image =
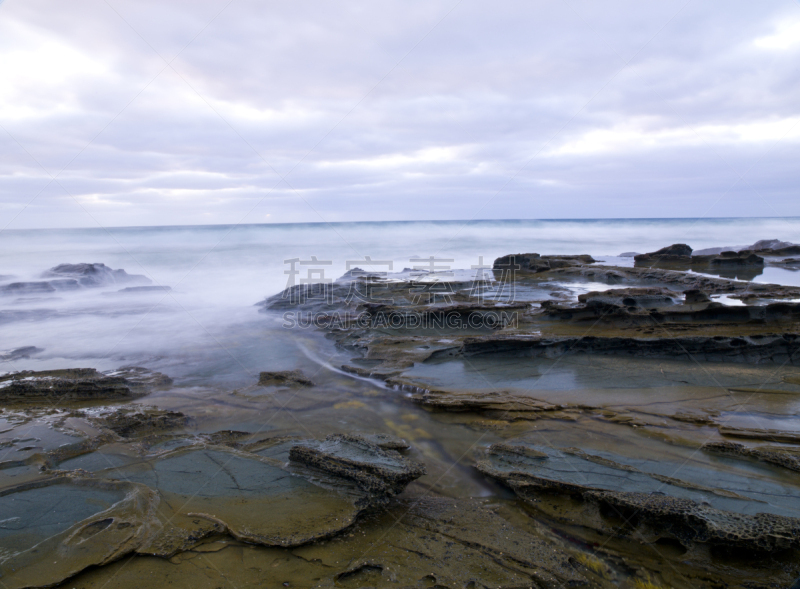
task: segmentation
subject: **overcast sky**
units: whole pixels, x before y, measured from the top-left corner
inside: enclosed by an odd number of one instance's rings
[[[405,1],[95,0],[5,0],[0,9],[0,228],[428,219],[783,216],[800,216],[800,0],[647,1]]]

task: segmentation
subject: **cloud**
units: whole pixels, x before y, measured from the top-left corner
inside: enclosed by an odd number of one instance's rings
[[[171,2],[118,0],[96,3],[9,0],[0,9],[0,133],[0,214],[13,227],[316,221],[328,220],[518,218],[800,214],[798,188],[800,76],[797,66],[799,7],[787,2],[649,3],[617,0],[601,4],[585,0],[479,3],[437,0],[415,3],[386,0],[377,3],[300,1],[292,3],[214,0]]]

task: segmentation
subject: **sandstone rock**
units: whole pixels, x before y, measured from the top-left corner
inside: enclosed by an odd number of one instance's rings
[[[800,450],[788,447],[770,446],[757,447],[749,448],[742,444],[725,441],[720,442],[711,442],[703,445],[702,449],[712,453],[723,454],[739,457],[745,457],[752,458],[759,461],[776,465],[795,471],[800,472]]]
[[[651,533],[674,538],[687,543],[697,542],[769,552],[783,550],[800,544],[800,519],[772,513],[752,513],[755,502],[746,497],[688,482],[661,476],[602,457],[595,457],[581,452],[563,451],[547,447],[536,447],[524,440],[491,448],[485,460],[478,463],[477,468],[484,474],[503,482],[514,490],[521,499],[535,503],[541,493],[551,493],[572,495],[630,522],[644,522],[651,526]],[[525,446],[534,451],[531,455],[515,450],[510,450],[505,446]],[[602,520],[596,519],[597,525],[604,527]]]
[[[371,500],[383,500],[398,494],[413,480],[426,473],[424,465],[405,458],[394,450],[384,449],[362,437],[356,435],[336,434],[327,437],[323,442],[309,442],[292,447],[288,456],[291,460],[337,476],[355,481],[362,490],[369,494]]]

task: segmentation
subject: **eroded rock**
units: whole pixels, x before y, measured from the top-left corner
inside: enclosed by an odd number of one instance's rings
[[[413,480],[425,474],[425,466],[404,457],[394,450],[383,448],[358,435],[335,434],[327,437],[323,442],[310,442],[293,446],[288,454],[291,460],[337,476],[352,480],[372,498],[383,500],[398,494]]]
[[[729,455],[737,457],[746,457],[767,463],[777,465],[787,469],[800,472],[800,450],[795,448],[775,446],[754,447],[750,448],[742,444],[726,441],[720,442],[712,442],[704,444],[702,449],[712,453]]]
[[[126,367],[105,374],[91,368],[82,368],[42,371],[23,371],[0,376],[0,403],[42,403],[111,400],[127,400],[147,394],[153,387],[170,385],[171,381],[168,376],[139,367]]]
[[[253,452],[241,450],[241,444],[214,445],[214,441],[242,438],[241,432],[221,432],[224,436],[201,443],[190,443],[153,456],[131,457],[124,463],[113,463],[90,474],[82,470],[62,471],[0,492],[0,569],[5,587],[49,586],[92,565],[103,565],[132,552],[169,558],[191,549],[210,536],[228,535],[238,540],[265,546],[291,547],[326,538],[352,525],[363,509],[388,500],[425,472],[424,466],[383,447],[408,447],[396,439],[380,435],[374,443],[361,436],[334,435],[321,442],[278,439],[272,446],[263,440],[252,446]],[[122,433],[127,433],[132,424],[121,418]],[[286,451],[293,464],[287,466]]]
[[[130,437],[153,434],[152,433],[183,428],[189,423],[189,417],[180,412],[154,409],[134,410],[125,410],[121,409],[96,420],[97,423],[123,437]]]
[[[514,490],[520,498],[536,503],[538,494],[546,493],[567,494],[591,503],[636,527],[640,522],[649,526],[646,535],[666,535],[684,542],[697,542],[769,552],[786,549],[800,544],[800,519],[773,512],[753,513],[754,505],[766,509],[772,507],[722,489],[718,491],[698,484],[658,475],[603,457],[595,457],[571,450],[562,451],[551,448],[534,446],[526,441],[493,446],[477,467],[480,472],[503,482]],[[605,526],[602,517],[593,520],[601,529]],[[529,454],[519,450],[520,445],[536,452]]]

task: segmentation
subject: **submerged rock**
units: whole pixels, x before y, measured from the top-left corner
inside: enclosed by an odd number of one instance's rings
[[[39,481],[4,490],[0,495],[0,519],[3,523],[0,539],[0,572],[3,586],[9,589],[50,586],[89,567],[107,564],[136,549],[147,536],[157,529],[158,523],[153,517],[158,501],[157,495],[147,487],[124,481],[97,480],[80,473],[52,476]]]
[[[301,370],[294,370],[290,371],[282,371],[260,372],[258,386],[302,386],[300,387],[314,386],[314,382],[305,376]]]
[[[0,491],[0,521],[4,523],[0,537],[0,572],[7,589],[51,585],[92,565],[103,565],[130,553],[169,557],[194,548],[207,537],[226,534],[238,540],[268,546],[291,547],[326,538],[352,525],[364,509],[387,501],[424,473],[425,467],[359,436],[331,436],[322,442],[277,439],[277,446],[261,442],[250,452],[240,448],[213,444],[212,438],[147,457],[112,464],[89,475],[82,471],[61,471],[57,474]],[[123,433],[139,426],[121,418],[115,421]],[[221,432],[224,440],[243,438],[242,432]],[[399,441],[387,437],[379,441],[386,445],[399,446]],[[283,452],[288,452],[292,462],[288,465]]]
[[[153,387],[171,384],[171,379],[165,375],[139,367],[127,367],[105,374],[91,368],[82,368],[42,371],[23,371],[0,376],[0,403],[42,403],[108,400],[126,400],[147,394]]]

